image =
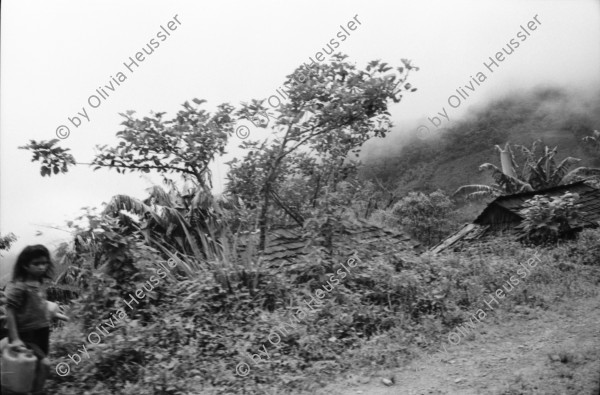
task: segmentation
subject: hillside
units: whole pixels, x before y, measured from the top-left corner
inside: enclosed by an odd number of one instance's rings
[[[379,178],[401,195],[412,190],[432,191],[439,188],[451,193],[464,184],[493,182],[489,175],[478,171],[479,165],[488,162],[499,165],[499,158],[493,147],[497,144],[503,146],[507,142],[529,146],[534,140],[539,139],[548,146],[558,146],[559,161],[568,156],[582,159],[580,166],[600,166],[600,158],[594,158],[594,154],[581,140],[582,136],[590,135],[593,130],[600,129],[600,93],[585,96],[553,88],[543,88],[520,94],[512,94],[499,97],[473,112],[470,116],[453,124],[449,128],[438,131],[430,138],[422,140],[412,136],[408,137],[394,149],[381,152],[377,146],[363,158],[364,167],[362,175],[368,179]]]

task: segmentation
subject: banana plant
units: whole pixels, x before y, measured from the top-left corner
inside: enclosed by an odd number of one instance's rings
[[[557,164],[555,157],[558,152],[558,147],[551,148],[547,146],[540,147],[541,140],[533,141],[531,148],[521,145],[516,145],[512,147],[507,143],[504,150],[496,144],[495,149],[501,154],[502,169],[490,163],[483,163],[478,170],[490,172],[495,182],[491,185],[465,185],[458,188],[454,195],[462,195],[471,200],[481,199],[523,192],[528,192],[550,188],[555,186],[564,185],[580,180],[600,177],[600,168],[579,167],[569,170],[582,159],[567,157]],[[520,167],[515,157],[515,150],[523,160]]]

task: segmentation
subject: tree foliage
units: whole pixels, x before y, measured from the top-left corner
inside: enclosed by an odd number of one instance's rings
[[[209,255],[219,250],[219,237],[223,228],[219,203],[214,200],[210,191],[212,185],[209,164],[218,155],[223,155],[229,138],[233,132],[234,120],[232,116],[233,107],[222,103],[213,114],[199,107],[205,102],[194,98],[195,105],[185,102],[182,109],[171,119],[164,119],[164,113],[154,113],[144,118],[135,118],[133,110],[121,115],[126,119],[122,123],[124,129],[115,134],[120,141],[116,146],[97,146],[97,153],[89,165],[96,170],[102,168],[115,169],[118,173],[133,172],[148,173],[152,171],[161,175],[170,188],[169,193],[157,186],[151,188],[149,197],[144,201],[124,195],[113,196],[100,217],[104,221],[116,221],[123,236],[131,236],[140,230],[147,244],[164,252],[193,255],[197,260],[204,260]],[[33,152],[33,161],[42,161],[41,176],[56,174],[60,171],[66,174],[69,166],[77,163],[67,149],[56,146],[58,139],[47,142],[32,141],[27,146],[19,147]],[[190,187],[181,193],[173,181],[166,179],[165,174],[176,174]],[[81,239],[86,230],[79,229],[77,236]],[[131,214],[138,217],[138,221],[132,219]]]
[[[17,238],[13,233],[9,233],[4,235],[4,236],[0,235],[0,251],[9,251],[11,247],[11,246],[17,239]],[[2,256],[1,253],[0,256]]]
[[[407,81],[410,70],[417,69],[404,59],[403,66],[396,68],[398,75],[388,74],[393,68],[386,63],[379,61],[371,61],[363,71],[346,61],[346,55],[335,55],[330,63],[316,64],[310,71],[310,77],[304,82],[302,68],[296,69],[287,79],[289,101],[276,107],[278,115],[273,126],[274,136],[263,144],[248,142],[241,146],[249,151],[244,159],[231,161],[230,167],[228,192],[238,195],[246,202],[257,204],[257,218],[261,234],[259,247],[264,248],[271,208],[274,201],[284,213],[289,211],[272,195],[280,193],[282,180],[296,177],[305,181],[303,195],[304,205],[316,206],[317,200],[326,188],[334,192],[337,183],[346,179],[356,169],[356,164],[348,159],[349,154],[359,155],[361,145],[373,137],[385,137],[391,126],[388,109],[388,102],[400,102],[403,92],[416,90]],[[255,101],[249,104],[245,103],[236,115],[250,119],[268,111],[262,105],[263,101]]]
[[[163,119],[164,113],[154,113],[140,119],[133,116],[133,110],[121,115],[126,119],[121,123],[125,128],[116,134],[120,141],[116,146],[96,146],[98,152],[90,164],[96,170],[104,167],[115,170],[120,173],[131,172],[147,173],[154,171],[160,174],[175,173],[201,187],[211,187],[209,164],[216,156],[224,154],[227,142],[233,131],[234,120],[231,116],[234,108],[227,104],[220,104],[213,115],[200,107],[206,101],[194,99],[195,107],[187,101],[171,121]],[[59,141],[56,139],[49,141],[36,142],[32,140],[30,144],[19,148],[34,152],[32,161],[42,161],[41,176],[68,172],[68,165],[76,164],[75,159],[68,153],[69,149],[54,146]]]
[[[75,158],[69,153],[70,149],[57,146],[57,143],[61,140],[55,139],[51,139],[53,140],[36,142],[37,141],[31,139],[29,144],[18,148],[33,151],[32,162],[39,161],[41,162],[40,173],[42,177],[46,176],[50,177],[52,174],[67,173],[70,165],[76,164]]]
[[[178,173],[186,179],[190,178],[201,186],[212,186],[208,165],[217,154],[224,154],[227,142],[233,131],[232,106],[225,104],[219,105],[216,113],[212,115],[206,111],[197,107],[205,101],[194,99],[195,107],[186,101],[183,105],[184,109],[179,111],[173,119],[166,121],[162,119],[163,113],[156,113],[151,117],[137,119],[132,117],[132,113],[120,114],[127,119],[122,123],[126,128],[116,134],[121,141],[117,147],[98,146],[100,152],[93,160],[92,164],[97,169],[104,167],[114,168],[117,172],[136,171],[149,172],[153,169],[159,173]]]

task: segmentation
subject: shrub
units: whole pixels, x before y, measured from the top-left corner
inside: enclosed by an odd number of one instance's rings
[[[549,197],[542,195],[537,195],[525,202],[525,208],[520,211],[521,216],[524,218],[521,225],[524,232],[522,237],[536,244],[553,243],[562,238],[571,237],[575,234],[573,230],[575,222],[579,215],[578,210],[579,206],[574,203],[578,200],[579,195],[575,193],[566,192],[563,196]]]
[[[440,189],[428,195],[420,192],[411,192],[397,203],[393,206],[392,213],[396,219],[397,223],[406,228],[410,233],[414,237],[427,245],[431,245],[437,242],[449,232],[451,224],[450,217],[453,204],[449,197],[444,194]]]

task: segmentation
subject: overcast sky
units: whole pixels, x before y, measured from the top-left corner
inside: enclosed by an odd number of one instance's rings
[[[64,227],[64,222],[75,217],[83,206],[99,206],[118,193],[144,198],[146,188],[159,179],[79,167],[64,175],[41,178],[38,164],[30,163],[30,153],[16,148],[31,140],[53,140],[58,125],[68,125],[71,134],[60,143],[70,149],[79,162],[90,162],[95,144],[113,143],[122,119],[117,113],[132,109],[142,116],[153,110],[174,113],[185,100],[206,99],[210,109],[225,101],[235,105],[253,98],[268,98],[284,81],[287,74],[314,55],[354,19],[360,22],[337,49],[360,67],[375,58],[399,65],[402,58],[407,58],[422,69],[412,75],[411,82],[419,89],[391,108],[394,120],[398,125],[414,125],[445,107],[451,121],[498,92],[544,84],[587,88],[600,86],[600,2],[583,0],[565,1],[297,1],[48,1],[4,0],[1,12],[0,205],[0,233],[14,232],[20,239],[3,263],[3,269],[26,244],[43,243],[53,247],[70,235],[45,226]],[[457,88],[467,86],[479,71],[488,77],[454,110],[447,101]],[[489,72],[484,64],[514,38],[521,45]],[[153,39],[160,45],[130,72],[124,64]],[[88,99],[98,87],[108,85],[114,80],[114,92],[104,88],[108,96],[91,108]],[[213,165],[215,189],[220,192],[227,167],[223,163]],[[534,30],[523,41],[516,34],[537,16]],[[84,107],[89,121],[80,115],[81,125],[77,128],[67,120]],[[163,42],[156,36],[171,20],[174,28]],[[235,153],[240,140],[234,137],[226,161]],[[268,133],[262,129],[253,131],[253,137]],[[119,71],[127,77],[117,85]],[[393,133],[406,133],[400,126]]]

